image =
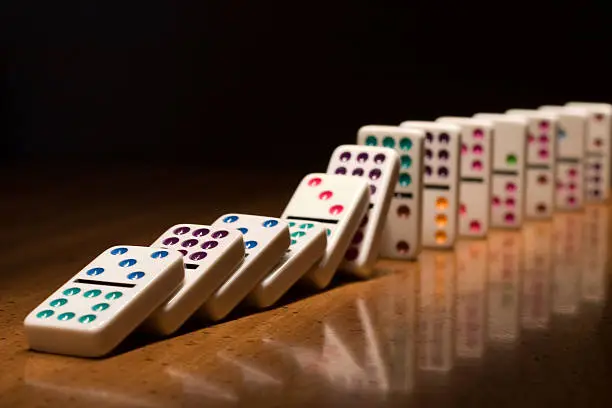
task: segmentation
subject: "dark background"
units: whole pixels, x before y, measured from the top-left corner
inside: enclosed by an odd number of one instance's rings
[[[433,119],[440,115],[470,115],[478,111],[501,111],[513,107],[529,108],[544,104],[561,104],[569,100],[611,101],[612,97],[609,20],[605,8],[579,3],[535,7],[508,2],[471,5],[407,1],[404,7],[386,7],[380,2],[352,2],[162,1],[109,3],[98,1],[33,2],[25,1],[6,2],[0,6],[3,58],[0,86],[3,161],[93,159],[98,156],[197,160],[201,165],[323,166],[336,144],[353,142],[357,128],[365,124],[395,124],[408,119]]]

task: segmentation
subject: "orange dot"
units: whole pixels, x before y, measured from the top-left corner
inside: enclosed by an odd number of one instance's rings
[[[443,231],[437,231],[435,234],[435,239],[436,243],[441,244],[445,243],[447,240],[447,234]]]
[[[447,217],[446,215],[442,214],[437,214],[435,218],[436,225],[441,228],[442,227],[446,226],[448,222]]]
[[[438,197],[436,201],[436,208],[439,210],[444,210],[448,208],[448,200],[444,197]]]

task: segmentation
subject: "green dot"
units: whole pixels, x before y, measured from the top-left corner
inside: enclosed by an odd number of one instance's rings
[[[54,311],[50,310],[44,310],[36,314],[37,319],[38,318],[47,318],[51,317],[54,313]]]
[[[411,184],[411,177],[409,174],[405,173],[401,173],[399,177],[399,182],[400,186],[405,187]]]
[[[64,305],[68,302],[67,299],[63,298],[59,298],[57,299],[56,299],[51,302],[50,301],[50,306],[55,307],[60,307]]]
[[[293,227],[297,224],[295,222],[289,222],[289,227]]]
[[[413,144],[412,140],[408,138],[402,138],[400,142],[400,149],[402,150],[406,150],[406,151],[410,150]]]
[[[77,294],[80,293],[81,289],[79,288],[70,288],[68,289],[67,289],[62,293],[66,296],[72,296]]]
[[[71,312],[66,312],[68,313],[63,313],[58,316],[58,320],[65,321],[69,320],[75,317],[75,314]]]
[[[103,311],[109,308],[111,306],[107,303],[101,303],[94,305],[92,308],[92,310],[98,312]]]
[[[110,292],[104,297],[109,300],[114,300],[119,298],[123,295],[122,294],[121,292]]]
[[[517,159],[516,155],[512,154],[508,154],[506,157],[506,163],[510,165],[514,165],[517,163]]]
[[[394,148],[395,146],[395,141],[392,137],[388,136],[383,139],[383,146],[389,148]]]
[[[305,236],[307,234],[303,231],[296,231],[292,233],[291,236],[297,238]]]
[[[89,298],[91,298],[99,296],[102,292],[99,290],[97,289],[93,289],[95,290],[90,290],[84,293],[84,297]]]
[[[332,229],[327,228],[329,229],[326,229],[327,236],[330,236],[332,231],[330,230]]]
[[[406,155],[402,155],[404,156],[401,156],[401,168],[407,169],[411,167],[412,161],[411,157]]]
[[[294,239],[291,239],[291,241],[290,245],[294,245],[298,242]]]
[[[369,135],[366,139],[366,140],[365,144],[369,146],[376,146],[377,144],[377,139],[375,136],[371,135]]]
[[[304,223],[306,224],[301,224],[300,227],[302,229],[310,229],[314,227],[314,224],[310,223]]]
[[[79,322],[84,323],[88,323],[93,322],[96,318],[96,316],[92,314],[89,314],[87,315],[82,316],[79,318]]]

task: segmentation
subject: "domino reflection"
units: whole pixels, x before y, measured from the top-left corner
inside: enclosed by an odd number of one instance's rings
[[[588,303],[601,303],[605,301],[607,297],[606,289],[607,285],[607,274],[608,254],[607,256],[608,243],[609,209],[604,206],[591,205],[586,207],[585,214],[585,235],[586,248],[584,252],[584,264],[581,282],[581,299]]]
[[[264,387],[280,387],[284,384],[280,379],[269,373],[260,367],[252,363],[249,363],[229,356],[224,352],[217,353],[217,357],[235,366],[241,370],[244,384],[253,385],[259,392]]]
[[[202,396],[218,403],[227,403],[231,405],[239,401],[239,397],[235,391],[231,389],[209,381],[206,376],[200,375],[171,367],[167,367],[165,371],[171,378],[181,384],[183,396],[187,402],[192,399],[200,404]]]
[[[554,314],[570,316],[575,316],[579,312],[580,298],[581,276],[583,268],[583,263],[588,257],[583,257],[586,249],[584,237],[585,217],[584,213],[556,213],[553,222],[554,266],[552,284],[552,310]]]

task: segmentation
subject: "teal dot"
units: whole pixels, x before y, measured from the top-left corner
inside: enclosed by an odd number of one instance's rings
[[[369,146],[376,146],[377,144],[377,139],[374,135],[371,135],[367,136],[365,144]]]
[[[330,236],[332,232],[331,229],[327,228],[329,229],[326,229],[327,236]]]
[[[302,231],[296,231],[292,233],[291,236],[297,238],[302,237],[306,235],[306,233]]]
[[[297,224],[295,222],[289,222],[289,227],[293,227]]]
[[[314,228],[314,224],[310,223],[304,223],[306,224],[301,224],[300,227],[302,229],[309,229]]]
[[[88,314],[80,317],[79,320],[80,323],[89,323],[93,322],[96,318],[96,316],[92,314]]]
[[[111,292],[106,295],[105,298],[109,300],[114,300],[119,298],[122,297],[122,293],[117,291],[113,292]]]
[[[92,290],[90,290],[86,292],[85,292],[83,296],[87,298],[91,298],[99,296],[102,292],[100,290],[96,289]]]
[[[406,155],[402,155],[404,156],[401,156],[401,168],[407,169],[411,167],[412,161],[411,157]]]
[[[394,148],[395,146],[395,141],[392,137],[388,136],[384,138],[382,143],[384,147],[390,148]]]
[[[54,313],[54,311],[50,310],[44,310],[36,314],[37,319],[38,318],[47,318],[51,317]]]
[[[63,298],[59,298],[57,299],[56,299],[51,302],[50,301],[50,306],[55,307],[60,307],[64,305],[68,302],[67,299]]]
[[[405,187],[406,187],[411,184],[411,177],[409,174],[405,173],[401,173],[399,177],[399,182],[400,186]]]
[[[294,245],[298,242],[294,239],[291,239],[291,244],[289,245]]]
[[[63,291],[63,293],[64,296],[72,296],[77,294],[81,292],[81,289],[79,288],[70,288]]]
[[[65,321],[69,320],[75,317],[75,314],[71,312],[65,312],[67,313],[63,313],[58,316],[58,320]]]
[[[412,140],[408,138],[402,138],[400,142],[400,148],[401,150],[405,150],[407,151],[411,149],[413,144]]]
[[[92,310],[98,312],[103,311],[109,308],[111,306],[107,303],[101,303],[94,305],[92,308]]]

